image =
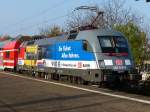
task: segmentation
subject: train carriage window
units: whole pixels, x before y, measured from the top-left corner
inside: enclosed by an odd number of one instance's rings
[[[52,49],[50,45],[48,49],[46,49],[45,54],[45,58],[52,58]]]
[[[34,41],[30,41],[26,44],[29,45],[33,45],[34,43]]]
[[[33,53],[26,53],[26,59],[28,60],[32,60],[36,59],[36,55]]]
[[[41,59],[45,57],[46,51],[46,46],[43,46],[39,48],[38,51],[38,59]]]
[[[18,49],[18,54],[22,53],[21,52],[21,48]]]
[[[26,53],[26,59],[32,59],[30,57],[30,53]]]
[[[92,48],[88,41],[84,40],[83,41],[83,50],[88,51],[92,51]]]
[[[83,41],[83,48],[86,52],[87,50],[87,45],[86,41]]]
[[[51,59],[52,58],[53,48],[52,46],[54,45],[49,45],[45,47],[43,55],[45,55],[42,57]]]
[[[44,57],[45,58],[52,58],[52,51],[46,51]]]
[[[38,48],[38,59],[42,59],[42,48]]]
[[[6,51],[6,58],[9,58],[10,56],[10,51]]]

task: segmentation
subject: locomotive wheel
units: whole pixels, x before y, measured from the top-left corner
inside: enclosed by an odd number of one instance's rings
[[[76,84],[80,84],[79,77],[76,77]]]
[[[51,75],[51,79],[56,80],[60,80],[60,75],[55,73],[52,73]]]
[[[102,80],[99,84],[100,89],[101,87],[105,87],[106,85],[107,84],[103,81]]]
[[[83,84],[84,81],[80,76],[78,80],[79,82],[79,84]]]

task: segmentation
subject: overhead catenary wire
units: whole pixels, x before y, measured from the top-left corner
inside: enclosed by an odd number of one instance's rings
[[[79,10],[77,9],[74,10],[67,14],[56,17],[45,20],[42,22],[34,24],[32,24],[26,27],[18,28],[18,30],[15,30],[11,33],[15,32],[20,31],[25,31],[35,27],[38,27],[40,25],[46,24],[46,23],[58,20],[59,19],[61,19],[70,15],[72,13],[77,11],[75,10]],[[93,11],[94,10],[95,12],[95,7],[92,7],[91,10]]]
[[[38,26],[41,25],[45,24],[49,22],[55,21],[59,19],[61,19],[70,15],[72,12],[70,13],[56,17],[52,18],[50,18],[44,21],[39,23],[33,24],[29,26],[21,28],[18,28],[18,29],[11,32],[8,33],[11,33],[19,31],[25,31]]]

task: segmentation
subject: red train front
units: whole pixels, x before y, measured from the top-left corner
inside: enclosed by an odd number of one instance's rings
[[[22,37],[15,39],[11,41],[3,46],[3,61],[4,69],[9,69],[16,70],[17,65],[18,61],[18,57],[19,51],[20,50],[22,49],[19,49],[22,42],[29,39],[29,37],[27,36],[22,36]]]
[[[18,55],[18,49],[21,43],[19,40],[14,40],[6,44],[3,48],[3,57],[4,69],[15,69],[17,65]]]

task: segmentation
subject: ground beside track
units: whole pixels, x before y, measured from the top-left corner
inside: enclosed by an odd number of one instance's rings
[[[58,84],[49,83],[42,81],[28,79],[10,75],[2,73],[0,73],[0,112],[107,112],[105,111],[112,112],[149,112],[150,108],[150,105],[145,103],[141,103],[136,101],[133,101],[116,97],[109,96],[98,93],[95,92],[78,89],[62,86]],[[140,99],[146,99],[142,101],[148,101],[150,97],[144,97],[136,95],[130,95]],[[97,88],[91,88],[95,91],[101,91]],[[124,93],[120,93],[123,94],[121,95],[128,96],[128,95]],[[91,90],[90,86],[87,90]],[[115,94],[119,92],[115,92],[111,91]],[[103,90],[106,91],[108,90]]]

